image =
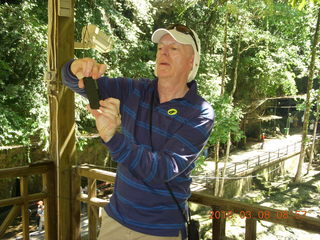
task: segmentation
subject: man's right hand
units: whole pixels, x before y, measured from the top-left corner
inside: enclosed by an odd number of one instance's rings
[[[79,83],[78,84],[79,88],[84,88],[83,78],[86,77],[91,77],[94,79],[96,79],[102,76],[106,70],[106,65],[97,63],[94,59],[88,58],[83,58],[81,59],[76,59],[76,60],[72,62],[70,69],[72,73],[73,74],[79,79]]]

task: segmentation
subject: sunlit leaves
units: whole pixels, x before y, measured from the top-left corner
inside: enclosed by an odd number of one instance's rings
[[[35,12],[40,13],[37,9],[39,6],[33,0],[29,0],[13,6],[6,4],[0,5],[0,13],[1,17],[0,22],[0,40],[1,44],[0,55],[0,109],[1,113],[0,124],[0,145],[15,144],[25,144],[30,143],[30,138],[34,136],[41,136],[37,144],[45,143],[48,131],[47,120],[48,115],[47,108],[47,101],[45,84],[43,80],[43,76],[46,63],[46,46],[47,42],[46,33],[47,25],[44,19],[38,18]]]

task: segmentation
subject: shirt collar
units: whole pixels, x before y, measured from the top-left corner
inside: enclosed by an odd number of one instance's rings
[[[186,100],[192,102],[192,101],[197,94],[197,84],[195,80],[191,80],[193,81],[187,83],[189,90],[184,97],[178,99],[181,100]],[[156,103],[159,104],[160,101],[159,100],[158,85],[158,78],[157,78],[153,81],[153,85],[155,90],[155,95],[154,95]],[[178,100],[177,98],[176,100]]]

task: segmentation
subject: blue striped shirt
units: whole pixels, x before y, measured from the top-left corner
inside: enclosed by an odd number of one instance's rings
[[[178,202],[185,208],[187,200],[190,196],[190,187],[191,181],[190,174],[195,165],[194,162],[207,141],[213,126],[214,113],[210,104],[197,94],[197,87],[195,81],[188,83],[189,90],[183,98],[174,99],[164,103],[160,103],[157,88],[157,80],[141,79],[137,80],[128,78],[111,78],[103,77],[98,79],[99,93],[101,99],[112,97],[120,100],[121,125],[122,131],[115,134],[108,143],[104,143],[109,149],[113,159],[118,163],[114,192],[108,205],[104,208],[110,216],[126,227],[142,233],[158,236],[178,236],[180,230],[185,237],[185,224],[182,216],[164,183],[168,181]],[[63,67],[62,74],[64,84],[81,95],[86,96],[84,89],[78,88],[77,80],[70,71],[70,61]]]

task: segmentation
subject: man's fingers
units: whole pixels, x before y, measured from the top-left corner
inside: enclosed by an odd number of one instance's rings
[[[96,118],[100,116],[101,114],[101,112],[97,111],[99,110],[91,109],[91,108],[89,104],[87,106],[87,110]]]
[[[101,107],[99,109],[102,115],[103,114],[104,116],[108,116],[119,117],[119,116],[118,112],[107,108]]]
[[[107,98],[109,99],[102,100],[100,101],[100,105],[103,107],[107,108],[113,111],[117,114],[121,113],[120,112],[120,101],[119,99],[111,98]]]
[[[84,82],[82,78],[80,80],[79,78],[78,87],[80,88],[84,88]]]
[[[84,73],[86,77],[88,77],[92,76],[94,66],[96,63],[96,61],[94,60],[90,61],[87,61],[86,63],[86,67]]]
[[[100,77],[105,73],[106,69],[106,65],[97,63],[94,59],[88,58],[84,58],[82,59],[78,59],[74,61],[71,65],[71,71],[78,79],[82,79],[84,77],[92,77],[95,79],[99,78]]]
[[[99,64],[99,65],[98,77],[96,78],[102,77],[100,76],[104,75],[105,71],[106,73],[107,66],[104,64]]]

